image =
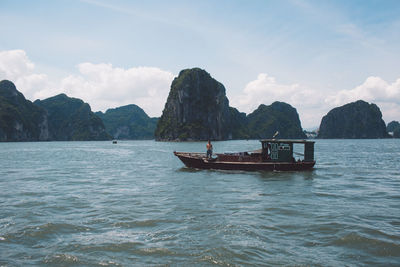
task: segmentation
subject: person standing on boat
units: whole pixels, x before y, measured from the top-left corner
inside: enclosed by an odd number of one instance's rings
[[[209,158],[209,160],[212,156],[212,151],[213,147],[210,140],[208,140],[208,142],[206,146],[207,150],[207,158]]]

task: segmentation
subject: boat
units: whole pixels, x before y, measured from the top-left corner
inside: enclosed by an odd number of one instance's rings
[[[113,139],[112,144],[117,144],[117,140],[114,140]]]
[[[214,154],[217,156],[212,158],[207,158],[205,153],[179,152],[174,151],[174,155],[178,157],[188,168],[204,169],[227,170],[258,171],[298,171],[309,170],[313,168],[316,162],[314,159],[314,141],[306,140],[284,139],[264,139],[259,142],[261,142],[261,149],[251,151],[232,153],[228,153]],[[299,144],[304,146],[304,153],[296,153],[293,150],[295,144]],[[296,160],[294,155],[298,155],[301,157]]]

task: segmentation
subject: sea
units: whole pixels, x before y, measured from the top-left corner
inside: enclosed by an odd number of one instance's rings
[[[316,166],[312,171],[294,172],[255,172],[186,169],[172,151],[205,152],[206,142],[119,141],[117,145],[110,142],[34,142],[0,143],[0,266],[400,266],[400,139],[383,139],[379,140],[316,140],[315,147]],[[260,148],[260,142],[255,140],[213,142],[214,153],[254,150]],[[301,152],[301,148],[296,145],[295,150]]]

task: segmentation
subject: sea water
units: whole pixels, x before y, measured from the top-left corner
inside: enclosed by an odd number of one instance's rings
[[[315,146],[316,165],[314,170],[302,172],[248,172],[187,169],[173,154],[173,150],[205,152],[205,142],[180,143],[147,141],[91,142],[56,142],[0,143],[0,266],[251,266],[400,266],[400,139],[380,140],[317,140]],[[213,142],[214,152],[232,152],[259,149],[260,143],[254,140]],[[301,153],[301,146],[296,148]]]

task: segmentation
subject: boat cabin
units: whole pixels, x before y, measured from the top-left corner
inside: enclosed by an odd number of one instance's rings
[[[284,162],[296,162],[294,154],[302,156],[304,162],[314,162],[314,141],[304,140],[275,139],[264,139],[259,141],[262,143],[262,157],[263,161]],[[300,144],[304,145],[304,153],[298,153],[294,152],[294,144]]]

